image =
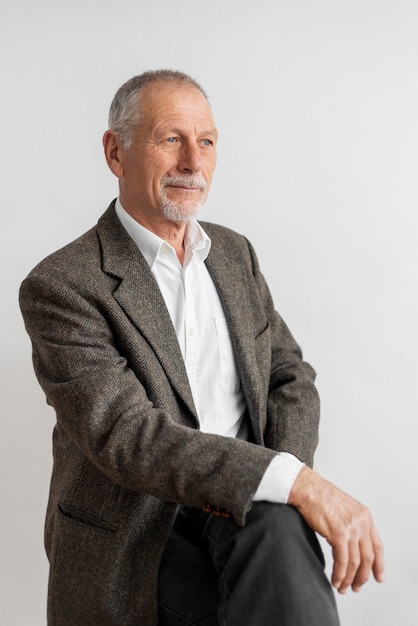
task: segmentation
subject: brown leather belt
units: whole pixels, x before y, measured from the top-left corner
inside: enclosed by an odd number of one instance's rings
[[[209,504],[206,504],[203,508],[204,511],[217,517],[231,518],[232,514],[226,509],[224,509],[219,507],[215,507]]]

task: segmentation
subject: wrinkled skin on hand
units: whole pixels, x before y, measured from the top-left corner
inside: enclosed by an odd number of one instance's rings
[[[366,507],[309,468],[305,466],[297,477],[290,493],[288,503],[297,509],[311,528],[326,539],[331,546],[334,560],[331,583],[343,595],[350,586],[356,593],[367,582],[372,572],[377,582],[384,582],[384,564],[383,545],[375,526],[372,516]]]

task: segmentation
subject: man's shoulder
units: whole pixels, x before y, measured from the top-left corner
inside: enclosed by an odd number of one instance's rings
[[[36,274],[57,274],[81,273],[86,269],[91,270],[93,265],[101,266],[102,254],[100,240],[99,231],[103,222],[108,222],[112,217],[113,208],[111,204],[104,214],[99,218],[98,223],[82,234],[75,239],[48,255],[37,264],[30,272],[29,276]]]
[[[248,264],[252,267],[255,257],[255,253],[250,242],[245,235],[239,233],[232,229],[218,224],[207,222],[199,222],[212,241],[211,249],[211,254],[227,263],[234,260],[238,263],[243,264]]]
[[[46,256],[33,268],[29,274],[39,274],[54,271],[59,274],[61,268],[68,268],[74,265],[79,265],[89,261],[93,257],[98,255],[98,246],[97,227],[96,225],[86,232],[64,246]]]

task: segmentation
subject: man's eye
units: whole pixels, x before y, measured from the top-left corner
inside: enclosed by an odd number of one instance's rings
[[[175,143],[177,141],[177,137],[169,137],[168,139],[167,137],[167,142],[171,143]]]
[[[212,141],[208,139],[205,139],[202,141],[203,145],[209,146],[213,144],[213,142]]]

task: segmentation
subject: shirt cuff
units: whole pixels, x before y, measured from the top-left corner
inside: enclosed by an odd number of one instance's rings
[[[253,497],[253,501],[268,501],[274,503],[280,503],[287,504],[290,491],[297,476],[304,465],[301,461],[291,454],[286,452],[280,452],[272,460],[267,468]]]

